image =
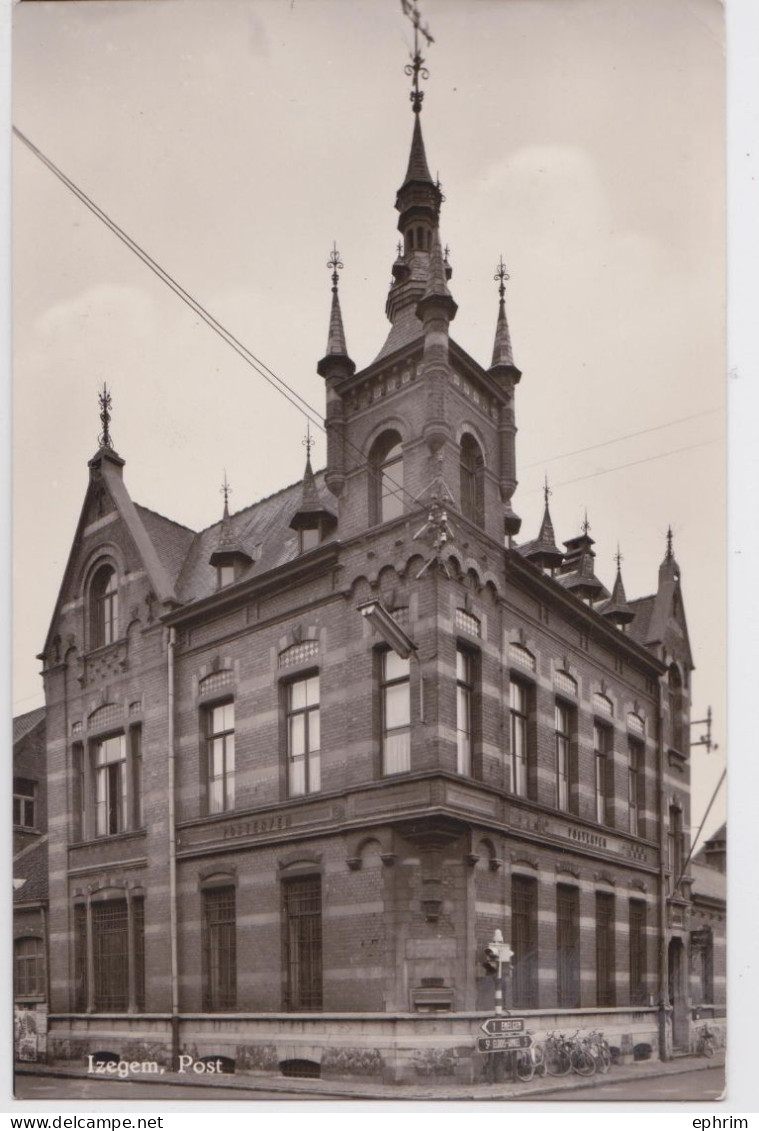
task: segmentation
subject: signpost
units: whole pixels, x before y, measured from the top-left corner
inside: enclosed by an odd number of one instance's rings
[[[532,1045],[532,1037],[528,1034],[516,1034],[504,1036],[482,1037],[477,1038],[477,1048],[480,1053],[511,1052],[528,1048]]]
[[[489,1036],[503,1035],[520,1033],[524,1032],[525,1022],[525,1018],[513,1017],[496,1016],[486,1019],[481,1026],[482,1031]]]

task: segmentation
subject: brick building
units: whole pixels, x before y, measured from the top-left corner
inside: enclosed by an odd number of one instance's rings
[[[377,357],[359,372],[348,353],[340,308],[335,254],[327,349],[317,367],[326,387],[327,465],[315,475],[308,457],[302,481],[196,532],[133,502],[109,434],[108,399],[103,395],[103,442],[89,463],[89,483],[42,657],[48,719],[51,1046],[54,1056],[76,1059],[96,1050],[231,1057],[239,1070],[308,1071],[399,1080],[479,1073],[474,1037],[494,1000],[493,978],[482,966],[482,949],[499,928],[515,953],[505,1004],[529,1015],[534,1029],[599,1025],[623,1054],[638,1044],[662,1053],[690,1042],[689,877],[681,875],[689,823],[689,684],[692,665],[677,565],[669,538],[654,594],[627,602],[619,566],[611,594],[596,576],[589,525],[558,548],[548,507],[535,538],[517,542],[515,424],[516,367],[507,320],[502,269],[492,359],[483,366],[457,344],[449,331],[457,309],[439,231],[442,192],[428,170],[417,85],[408,169],[395,201],[401,238],[386,307],[391,329]]]
[[[726,1004],[727,1000],[726,953],[726,826],[724,823],[706,842],[694,857],[689,870],[692,877],[690,919],[690,990],[695,1019],[708,1018],[710,1027],[723,1042],[726,1036]]]

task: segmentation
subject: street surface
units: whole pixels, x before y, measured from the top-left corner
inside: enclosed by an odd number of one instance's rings
[[[579,1103],[632,1101],[640,1103],[650,1101],[665,1101],[686,1102],[719,1099],[725,1086],[725,1069],[705,1069],[678,1074],[653,1078],[642,1081],[622,1081],[615,1083],[611,1078],[608,1084],[578,1089],[574,1088],[544,1096],[534,1094],[523,1098],[549,1102],[574,1101]]]
[[[288,1095],[278,1091],[249,1091],[212,1088],[203,1089],[195,1086],[169,1085],[140,1083],[138,1087],[127,1082],[100,1080],[85,1078],[67,1078],[17,1075],[15,1083],[15,1096],[17,1100],[64,1101],[90,1100],[135,1103],[153,1100],[168,1102],[182,1101],[205,1102],[226,1102],[262,1100],[298,1100],[306,1097],[310,1101],[321,1098],[317,1094],[304,1097],[296,1093]]]

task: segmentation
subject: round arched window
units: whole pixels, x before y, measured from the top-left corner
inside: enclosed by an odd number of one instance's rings
[[[90,594],[90,602],[91,646],[95,648],[112,643],[118,638],[118,589],[116,571],[109,565],[103,565],[97,571],[92,582]]]

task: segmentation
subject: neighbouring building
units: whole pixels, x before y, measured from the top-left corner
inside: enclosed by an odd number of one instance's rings
[[[48,994],[47,987],[47,926],[48,904],[46,727],[44,707],[13,718],[13,975],[15,1052],[21,1059],[43,1059],[46,1051],[47,1009]]]
[[[378,355],[359,371],[348,353],[341,314],[335,251],[327,349],[317,366],[326,388],[327,468],[315,474],[308,455],[303,480],[222,519],[198,533],[133,502],[110,433],[109,396],[101,396],[103,429],[44,651],[49,802],[51,1051],[73,1060],[98,1050],[229,1057],[239,1070],[400,1079],[476,1077],[483,1065],[474,1048],[483,1013],[493,1010],[494,982],[482,964],[483,949],[498,928],[514,952],[505,1005],[526,1014],[535,1030],[599,1026],[625,1057],[689,1047],[693,994],[688,874],[690,653],[678,566],[669,536],[653,594],[627,601],[619,563],[611,593],[597,576],[589,524],[558,546],[548,507],[533,540],[516,541],[521,522],[514,510],[517,369],[508,328],[502,263],[492,359],[477,362],[450,335],[457,307],[440,235],[441,190],[429,171],[421,127],[416,50],[410,156],[395,204],[401,238],[386,307],[391,329]]]
[[[726,827],[724,823],[704,844],[700,851],[694,856],[689,871],[692,878],[690,918],[690,994],[693,1005],[694,1020],[707,1019],[709,1026],[723,1043],[726,1036],[726,1011],[727,989],[726,964]]]

